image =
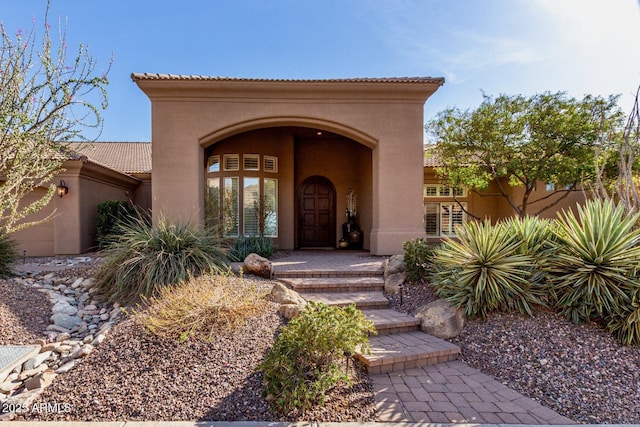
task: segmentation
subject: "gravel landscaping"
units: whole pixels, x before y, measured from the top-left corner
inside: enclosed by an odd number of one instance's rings
[[[508,314],[495,314],[484,321],[475,320],[468,323],[460,336],[451,341],[462,348],[463,360],[470,365],[494,377],[506,385],[537,401],[555,411],[578,422],[589,423],[640,423],[640,348],[623,346],[610,334],[598,325],[576,325],[555,313],[543,312],[529,318]]]
[[[596,324],[575,325],[563,317],[551,312],[542,312],[530,318],[513,314],[494,314],[485,320],[475,319],[468,322],[459,337],[449,340],[462,348],[462,360],[477,369],[492,376],[509,387],[537,401],[543,405],[575,421],[585,423],[640,423],[640,348],[623,346],[606,330]],[[411,313],[437,298],[427,282],[404,284],[402,306],[398,295],[387,296],[396,310]]]
[[[270,347],[283,320],[276,312],[277,306],[272,304],[264,315],[252,319],[234,332],[220,333],[209,343],[193,341],[178,344],[146,333],[136,318],[127,318],[111,328],[105,341],[68,372],[58,375],[33,404],[58,404],[61,410],[52,412],[31,412],[19,415],[18,420],[199,420],[376,421],[372,387],[368,377],[360,365],[348,364],[354,379],[352,386],[341,384],[330,391],[325,404],[306,413],[280,417],[272,413],[263,396],[262,375],[254,370]],[[576,325],[553,313],[543,312],[531,318],[508,314],[495,314],[484,320],[472,320],[453,342],[462,348],[463,361],[555,411],[578,422],[591,423],[640,423],[640,348],[622,346],[598,324]],[[26,344],[45,336],[51,309],[47,296],[34,289],[0,280],[0,344]],[[401,305],[399,295],[389,296],[391,304],[397,310],[410,313],[436,298],[428,283],[405,284]],[[95,266],[71,267],[65,274],[88,277],[94,272]],[[271,286],[269,281],[260,281],[260,286]]]
[[[180,343],[160,338],[146,332],[136,317],[129,318],[112,327],[103,343],[84,358],[70,371],[59,375],[29,406],[56,405],[57,410],[48,412],[28,412],[18,415],[17,420],[81,420],[86,421],[129,420],[250,420],[375,421],[375,406],[372,386],[363,368],[352,363],[348,365],[353,381],[351,385],[340,384],[330,390],[325,404],[302,414],[294,413],[284,417],[272,413],[262,394],[264,387],[261,373],[256,372],[256,367],[270,347],[283,320],[277,313],[278,305],[271,303],[265,315],[250,319],[236,331],[217,334],[211,342],[206,343],[195,341]],[[39,292],[24,286],[10,286],[4,281],[0,281],[4,301],[11,309],[0,307],[0,318],[8,327],[0,330],[0,340],[7,344],[28,343],[47,335],[44,331],[50,315],[48,299]],[[73,275],[91,275],[95,267],[73,268]],[[271,286],[269,281],[260,281],[258,286]],[[20,316],[13,314],[19,308]],[[23,302],[14,306],[13,302]]]
[[[24,345],[32,343],[36,339],[46,336],[45,328],[49,325],[49,318],[52,314],[48,297],[35,289],[20,285],[18,288],[4,280],[0,280],[0,326],[0,345]]]

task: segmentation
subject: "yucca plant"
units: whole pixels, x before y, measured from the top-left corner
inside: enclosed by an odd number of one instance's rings
[[[521,243],[518,236],[509,234],[507,228],[503,225],[492,226],[489,222],[468,222],[458,229],[458,241],[452,239],[444,242],[441,247],[435,250],[433,258],[434,271],[429,277],[437,295],[456,306],[464,308],[465,314],[469,317],[480,316],[484,318],[490,313],[496,311],[510,312],[517,311],[528,315],[532,314],[536,306],[545,305],[544,291],[530,284],[529,279],[534,268],[535,261],[530,255],[517,253]]]
[[[218,240],[207,232],[187,222],[170,223],[167,219],[161,219],[154,227],[139,218],[119,225],[119,238],[111,243],[103,252],[106,260],[96,273],[94,289],[96,297],[112,302],[117,301],[124,305],[139,301],[141,296],[148,297],[156,296],[159,289],[165,286],[177,284],[192,276],[196,277],[204,273],[213,272],[221,273],[227,270],[226,259]]]
[[[607,325],[608,330],[616,336],[623,345],[631,345],[640,346],[640,288],[633,295],[631,299],[631,303],[624,307],[621,313],[616,313],[611,316]]]
[[[275,247],[271,238],[263,236],[239,236],[227,253],[227,257],[232,261],[242,262],[251,253],[255,253],[263,257],[268,258],[272,256],[275,250]]]
[[[520,244],[516,251],[517,253],[531,256],[533,258],[535,267],[532,271],[529,281],[532,285],[543,287],[541,291],[547,294],[547,296],[551,295],[549,283],[549,261],[555,257],[558,249],[556,242],[556,235],[554,232],[555,223],[550,220],[537,217],[525,216],[527,217],[515,217],[507,219],[503,223],[508,234],[517,236]]]
[[[555,226],[553,222],[547,219],[536,217],[527,216],[525,217],[513,217],[506,220],[503,223],[506,228],[508,233],[516,235],[520,241],[520,245],[517,250],[518,253],[532,256],[535,260],[538,267],[544,268],[548,260],[553,257],[557,249],[557,245],[553,244],[556,240],[556,235],[553,230]]]
[[[559,251],[551,264],[558,308],[576,323],[585,322],[596,318],[609,319],[614,316],[621,316],[628,311],[632,303],[633,296],[637,294],[640,283],[637,274],[640,261],[640,229],[634,228],[640,218],[639,214],[625,216],[623,205],[614,206],[610,201],[593,200],[577,208],[577,216],[570,211],[559,214],[557,234],[559,245]]]

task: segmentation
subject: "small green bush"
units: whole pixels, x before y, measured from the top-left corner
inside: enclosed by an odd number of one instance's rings
[[[432,258],[435,246],[429,244],[424,238],[418,238],[407,241],[403,243],[405,269],[407,276],[407,280],[412,281],[419,280],[426,277],[431,270],[432,266]]]
[[[640,264],[640,229],[634,228],[640,218],[640,214],[625,216],[623,205],[614,206],[610,201],[588,201],[584,206],[578,206],[576,215],[572,212],[566,212],[559,216],[557,234],[559,245],[558,255],[552,260],[551,269],[558,301],[557,305],[561,312],[577,323],[598,319],[613,321],[610,326],[619,334],[626,334],[625,328],[638,328],[636,311],[640,289],[638,274]],[[640,344],[640,334],[636,333],[634,341]],[[630,320],[629,327],[624,325]]]
[[[304,411],[313,405],[323,403],[326,391],[337,382],[351,380],[346,373],[341,372],[336,361],[341,358],[352,355],[360,344],[364,352],[368,350],[368,333],[375,333],[373,322],[366,320],[364,314],[355,308],[353,304],[345,308],[331,307],[321,303],[309,302],[305,311],[282,328],[272,348],[258,368],[263,371],[266,384],[266,394],[272,396],[271,405],[275,411],[286,414],[294,410]]]
[[[130,221],[137,216],[136,210],[130,203],[121,201],[112,200],[100,203],[97,207],[98,215],[96,226],[96,238],[100,247],[105,247],[113,238],[120,224]]]
[[[457,240],[450,239],[445,241],[440,248],[435,250],[433,258],[434,270],[429,277],[436,294],[455,306],[464,308],[465,314],[469,317],[479,316],[484,318],[490,313],[495,311],[510,312],[517,311],[524,314],[531,315],[536,307],[545,305],[545,287],[531,285],[530,279],[534,270],[534,260],[530,255],[518,253],[521,243],[517,235],[509,234],[507,227],[501,224],[493,226],[488,222],[480,223],[471,220],[458,229]]]
[[[16,242],[6,235],[0,235],[0,275],[7,275],[11,273],[11,268],[15,262],[17,258],[17,254],[16,250],[17,246]]]
[[[141,296],[148,297],[156,296],[162,287],[177,284],[192,276],[196,277],[209,272],[221,273],[227,271],[226,258],[217,239],[194,225],[183,222],[173,224],[164,219],[160,220],[157,225],[151,226],[142,219],[138,218],[118,226],[118,239],[111,242],[103,252],[105,261],[96,272],[94,290],[97,297],[110,302],[118,302],[125,305],[138,301]]]
[[[227,253],[227,257],[232,261],[241,262],[251,253],[255,253],[265,258],[269,258],[273,255],[275,248],[272,239],[262,236],[253,236],[245,237],[241,236],[236,239],[232,248]]]

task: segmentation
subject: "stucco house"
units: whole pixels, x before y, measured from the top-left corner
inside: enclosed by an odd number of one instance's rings
[[[18,244],[19,255],[34,256],[44,256],[74,254],[81,254],[95,248],[97,212],[97,205],[104,201],[111,200],[132,201],[144,209],[150,209],[151,181],[151,143],[118,143],[72,143],[69,148],[77,153],[63,163],[63,171],[53,179],[53,184],[68,189],[61,193],[62,197],[56,195],[44,209],[29,218],[29,220],[38,220],[53,214],[52,219],[39,225],[22,230],[10,235]],[[32,193],[33,199],[43,196],[46,191],[44,187]]]
[[[65,197],[58,197],[38,216],[43,217],[55,210],[54,220],[13,235],[28,256],[83,253],[95,247],[96,206],[104,200],[128,200],[152,212],[153,219],[185,220],[201,223],[207,215],[220,219],[225,235],[230,238],[262,232],[274,240],[279,249],[338,248],[349,215],[361,233],[359,246],[375,255],[401,254],[403,241],[422,236],[435,241],[455,234],[455,226],[466,220],[466,211],[477,217],[496,220],[513,214],[505,199],[471,192],[444,187],[436,175],[437,159],[423,156],[424,103],[445,81],[432,77],[311,80],[277,80],[155,74],[132,74],[132,79],[150,99],[152,112],[152,143],[95,143],[72,146],[78,154],[64,163],[65,171],[53,180],[55,184],[64,183],[69,190]],[[581,193],[572,194],[544,216],[554,216],[557,209],[571,207],[584,198]],[[548,189],[542,182],[533,198],[543,198]]]
[[[400,253],[403,242],[424,233],[422,213],[424,103],[444,83],[444,79],[431,77],[312,80],[276,80],[154,74],[133,74],[132,79],[151,100],[153,159],[152,192],[153,217],[202,221],[205,210],[205,194],[218,199],[225,216],[225,233],[230,236],[255,233],[254,205],[261,196],[276,200],[268,233],[282,249],[315,248],[335,248],[341,236],[347,208],[346,196],[351,192],[357,199],[357,222],[363,233],[362,247],[378,255]]]

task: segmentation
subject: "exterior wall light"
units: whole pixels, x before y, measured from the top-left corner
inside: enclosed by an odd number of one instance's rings
[[[57,195],[61,198],[68,194],[69,190],[64,180],[60,180],[60,182],[56,187]]]

